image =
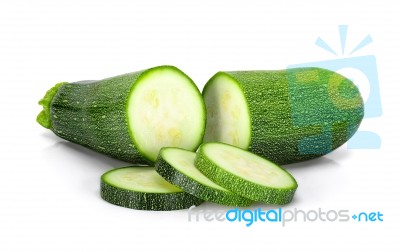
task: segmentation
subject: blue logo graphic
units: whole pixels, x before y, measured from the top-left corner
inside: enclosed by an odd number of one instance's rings
[[[346,45],[348,25],[339,25],[339,34],[341,49],[339,53],[330,47],[322,38],[318,37],[315,44],[319,47],[339,58],[331,60],[290,65],[288,68],[307,67],[318,67],[328,69],[339,73],[354,81],[355,84],[361,89],[370,90],[364,96],[364,118],[369,120],[382,116],[382,110],[376,60],[375,56],[371,55],[352,57],[351,55],[373,42],[371,35],[367,35],[354,49],[347,50]],[[299,144],[300,151],[305,154],[322,154],[329,152],[331,147],[331,133],[332,129],[328,126],[324,126],[321,118],[322,135],[319,135],[305,138]],[[347,143],[347,148],[352,149],[379,149],[381,145],[381,141],[380,137],[377,133],[370,131],[359,130],[355,134]],[[319,109],[310,107],[309,111],[296,111],[292,111],[294,126],[301,127],[314,126],[316,125],[304,125],[304,120],[295,120],[306,112],[311,113],[313,109]],[[326,144],[320,146],[316,153],[315,148],[308,150],[306,146],[309,146],[309,142],[317,143],[318,142]],[[332,115],[330,119],[335,121],[339,115]],[[293,96],[290,101],[292,105],[297,102]],[[289,89],[291,81],[290,78],[297,78],[289,75]],[[291,106],[295,108],[300,106]]]

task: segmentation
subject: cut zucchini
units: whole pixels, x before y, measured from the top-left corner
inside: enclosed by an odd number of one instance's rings
[[[108,202],[116,205],[134,209],[143,210],[165,211],[182,209],[186,209],[192,206],[201,204],[203,200],[185,192],[179,188],[167,182],[155,171],[154,167],[126,167],[122,168],[114,169],[103,174],[101,178],[101,197]]]
[[[325,69],[315,68],[298,68],[278,71],[251,71],[219,72],[210,79],[204,88],[203,93],[207,111],[207,124],[204,142],[222,142],[246,149],[279,164],[284,164],[302,161],[318,157],[331,151],[343,144],[355,133],[361,122],[364,110],[363,103],[360,93],[352,81],[334,72]]]
[[[207,143],[200,146],[195,162],[196,167],[211,180],[227,189],[244,197],[256,201],[261,201],[270,204],[286,204],[291,201],[297,188],[297,183],[293,177],[285,170],[277,165],[259,156],[234,146],[222,143]]]
[[[248,206],[252,203],[252,201],[228,190],[216,184],[209,179],[196,168],[194,164],[196,153],[178,148],[166,147],[161,149],[159,156],[155,164],[156,170],[164,179],[182,189],[186,192],[204,200],[224,205],[241,207]]]
[[[43,105],[43,111],[38,115],[37,120],[41,125],[52,130],[55,134],[63,138],[116,158],[136,164],[150,164],[154,162],[161,147],[167,146],[180,147],[190,150],[196,150],[200,144],[204,135],[206,118],[205,107],[201,94],[191,79],[184,73],[175,67],[171,66],[160,66],[146,70],[122,75],[97,81],[73,83],[61,83],[49,90],[39,104]]]

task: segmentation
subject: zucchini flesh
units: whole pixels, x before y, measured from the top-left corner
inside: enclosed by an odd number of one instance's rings
[[[204,200],[224,205],[241,207],[248,206],[252,203],[252,201],[228,190],[216,184],[199,171],[194,164],[196,153],[178,148],[166,147],[161,149],[159,156],[155,164],[156,170],[164,179],[182,189],[186,192]]]
[[[246,149],[249,147],[251,138],[251,121],[250,112],[242,88],[229,75],[221,75],[216,78],[214,78],[212,84],[207,85],[203,92],[205,103],[207,107],[207,120],[206,133],[204,137],[204,142],[211,142],[215,141],[227,143]]]
[[[134,86],[128,99],[127,109],[128,121],[131,137],[140,152],[151,161],[155,161],[162,146],[179,147],[192,150],[196,149],[202,140],[205,128],[205,107],[198,89],[188,77],[180,72],[174,71],[159,71],[159,73],[148,74],[142,77],[139,83]]]
[[[222,143],[206,143],[201,145],[195,160],[196,167],[211,180],[229,190],[242,196],[255,201],[261,201],[270,204],[286,204],[291,201],[297,188],[297,183],[293,177],[285,170],[277,165],[257,155],[234,146]]]
[[[196,86],[190,78],[176,67],[170,66],[160,66],[146,70],[122,75],[98,81],[71,83],[60,83],[48,91],[45,96],[39,103],[43,106],[43,110],[38,116],[37,121],[43,126],[50,129],[58,136],[121,160],[137,164],[150,164],[154,162],[161,147],[167,146],[180,147],[190,150],[196,150],[203,138],[205,127],[205,106],[200,93]]]
[[[184,192],[179,188],[169,183],[156,173],[154,167],[125,167],[109,171],[102,175],[101,180],[101,197],[108,202],[117,205],[129,208],[141,210],[167,211],[172,210],[185,209],[195,205],[201,204],[204,201]]]

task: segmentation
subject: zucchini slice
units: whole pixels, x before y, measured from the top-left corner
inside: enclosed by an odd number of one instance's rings
[[[183,191],[183,190],[169,183],[156,173],[154,167],[125,167],[111,170],[102,175],[101,180],[101,197],[108,202],[116,205],[134,209],[142,210],[165,211],[182,209],[186,209],[192,206],[201,204],[204,201]]]
[[[243,207],[248,206],[252,203],[252,201],[228,190],[216,184],[199,171],[194,164],[196,153],[178,148],[166,147],[161,149],[159,156],[155,165],[157,171],[164,179],[182,189],[186,192],[204,200],[223,205]]]
[[[201,145],[195,160],[196,167],[211,180],[229,190],[242,196],[255,201],[261,201],[270,204],[286,204],[291,201],[297,188],[297,183],[293,177],[285,170],[277,165],[257,155],[234,146],[222,143],[207,143]]]

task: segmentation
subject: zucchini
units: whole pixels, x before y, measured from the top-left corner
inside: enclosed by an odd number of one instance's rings
[[[243,207],[248,206],[252,203],[252,201],[228,190],[216,184],[209,179],[196,168],[194,164],[196,153],[178,148],[168,147],[161,148],[161,150],[156,163],[155,164],[156,170],[164,179],[182,189],[186,192],[191,194],[206,201],[208,201],[223,205]]]
[[[361,122],[364,112],[363,101],[357,87],[348,79],[334,72],[325,69],[315,68],[294,68],[280,71],[251,71],[219,72],[212,77],[204,87],[203,94],[207,111],[207,124],[204,142],[221,142],[247,149],[272,161],[281,164],[285,164],[302,161],[321,156],[337,148],[344,143],[355,133]]]
[[[297,188],[297,182],[287,171],[275,164],[257,155],[234,146],[222,143],[206,143],[201,145],[195,159],[195,164],[198,169],[211,180],[229,190],[251,200],[264,202],[270,204],[286,204],[291,201]]]
[[[176,67],[170,66],[160,66],[146,70],[122,75],[97,81],[92,81],[73,83],[60,83],[48,91],[39,104],[43,106],[43,111],[38,115],[37,120],[43,127],[50,129],[60,137],[90,148],[118,159],[138,164],[152,164],[156,159],[160,148],[165,146],[180,147],[190,150],[196,150],[200,144],[204,134],[206,117],[205,112],[205,106],[200,93],[196,86],[190,78]]]
[[[179,188],[169,183],[156,173],[154,167],[125,167],[111,170],[102,175],[101,180],[101,197],[108,202],[116,205],[134,209],[143,210],[165,211],[182,209],[186,209],[192,206],[201,204],[204,201],[184,192]]]

